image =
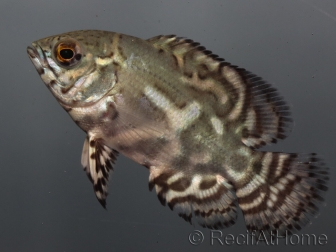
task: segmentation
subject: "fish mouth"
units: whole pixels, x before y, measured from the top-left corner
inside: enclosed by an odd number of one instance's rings
[[[68,85],[65,85],[60,82],[56,73],[54,69],[49,65],[49,61],[46,52],[44,52],[41,46],[37,42],[33,42],[31,45],[27,47],[27,53],[31,61],[35,67],[42,80],[46,85],[47,87],[61,104],[62,105],[72,105],[75,95],[80,92],[81,88],[85,83],[86,79],[91,75],[85,76],[81,78],[75,82]],[[93,68],[92,72],[95,70]]]
[[[44,72],[44,68],[47,67],[46,61],[46,57],[43,51],[39,45],[35,43],[32,43],[32,46],[28,46],[27,48],[27,52],[30,59],[34,65],[39,74],[42,75]]]

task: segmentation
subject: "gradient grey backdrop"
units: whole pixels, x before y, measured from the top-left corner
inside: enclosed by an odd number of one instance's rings
[[[336,82],[336,2],[332,0],[216,0],[181,0],[157,1],[151,0],[49,1],[36,0],[22,1],[1,0],[0,5],[0,43],[1,111],[0,222],[0,251],[251,251],[312,250],[331,251],[336,248],[335,221],[336,204],[335,199],[336,133]],[[26,54],[26,47],[33,41],[47,36],[78,29],[95,29],[110,30],[145,38],[161,34],[175,34],[194,39],[232,63],[239,65],[261,76],[272,83],[291,105],[295,124],[294,130],[288,139],[264,149],[291,152],[318,152],[331,168],[331,178],[330,189],[326,198],[327,206],[322,208],[320,216],[303,233],[325,234],[329,237],[327,246],[234,246],[210,245],[209,230],[189,225],[166,207],[161,206],[154,192],[148,192],[148,170],[121,156],[118,160],[109,188],[108,211],[104,210],[96,200],[90,183],[80,165],[80,156],[85,135],[74,123],[43,84]],[[205,234],[205,242],[197,247],[188,242],[188,234],[197,228]],[[240,212],[237,225],[223,231],[225,235],[245,233],[244,221]]]

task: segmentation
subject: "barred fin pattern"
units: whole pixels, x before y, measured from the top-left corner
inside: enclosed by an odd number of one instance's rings
[[[275,89],[263,79],[242,68],[230,64],[193,40],[177,37],[174,35],[158,36],[146,40],[158,48],[170,52],[176,60],[178,66],[185,75],[191,77],[193,81],[193,88],[197,88],[197,81],[200,80],[203,87],[198,87],[201,91],[214,92],[213,96],[221,96],[217,99],[225,100],[222,105],[221,111],[218,116],[228,120],[236,130],[236,134],[239,135],[243,143],[248,146],[254,148],[258,148],[264,145],[277,142],[277,139],[284,139],[292,126],[289,109],[285,102]],[[209,88],[207,78],[211,79],[220,83]],[[217,86],[222,86],[220,91]]]
[[[244,119],[243,118],[245,127],[242,128],[240,132],[244,144],[251,147],[258,148],[268,143],[275,143],[279,139],[285,139],[287,132],[291,129],[292,123],[290,116],[289,108],[283,99],[274,88],[263,80],[255,75],[243,69],[237,69],[246,81],[248,90],[247,93],[246,107],[250,108],[246,112]]]
[[[236,204],[242,208],[248,231],[296,231],[309,223],[309,219],[316,214],[324,193],[327,189],[328,170],[315,154],[305,155],[254,151],[254,149],[284,138],[291,127],[289,108],[273,87],[261,78],[220,58],[193,40],[178,37],[174,35],[154,37],[146,41],[126,35],[101,31],[76,31],[43,39],[33,43],[33,47],[28,47],[28,54],[45,84],[73,119],[88,135],[84,143],[82,155],[82,164],[93,185],[97,199],[105,208],[109,173],[119,152],[150,169],[149,188],[155,188],[160,201],[178,212],[180,216],[191,223],[194,218],[204,227],[219,228],[233,225],[237,217]],[[71,69],[57,64],[53,45],[58,43],[76,44],[76,56],[72,59],[82,63],[72,65]],[[93,57],[83,57],[77,50],[90,53]],[[92,77],[83,77],[87,72]],[[113,146],[116,150],[111,149],[105,145]],[[100,135],[96,140],[92,135]],[[110,41],[112,46],[106,46]]]
[[[246,184],[241,186],[236,192],[238,199],[239,205],[243,212],[248,231],[264,231],[270,233],[277,230],[281,235],[286,231],[294,233],[310,223],[310,218],[318,213],[318,203],[323,201],[323,195],[327,188],[326,184],[328,180],[328,170],[315,154],[304,155],[264,152],[260,161],[259,169],[254,171],[254,176]]]
[[[113,165],[117,157],[118,152],[102,144],[96,139],[87,137],[85,140],[83,148],[81,162],[87,175],[91,182],[92,182],[95,194],[98,200],[103,207],[106,208],[106,198],[108,194],[108,187],[107,187],[109,176],[110,171],[113,171]]]
[[[165,169],[159,169],[154,167],[150,167],[149,188],[151,190],[155,187],[159,199],[162,205],[167,204],[171,210],[175,210],[183,219],[192,224],[192,218],[195,217],[201,226],[211,228],[221,228],[228,227],[234,224],[237,218],[236,202],[237,200],[234,194],[232,185],[227,182],[225,178],[218,174],[208,175],[200,175],[196,174],[192,176],[180,171]]]

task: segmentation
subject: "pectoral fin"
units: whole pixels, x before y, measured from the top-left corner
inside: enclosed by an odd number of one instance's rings
[[[118,153],[116,150],[111,149],[100,142],[99,140],[92,137],[86,137],[83,148],[81,161],[82,165],[88,176],[93,185],[94,190],[97,198],[102,206],[106,209],[106,198],[108,194],[108,190],[107,183],[108,185],[109,172],[113,170],[113,165],[117,157]]]

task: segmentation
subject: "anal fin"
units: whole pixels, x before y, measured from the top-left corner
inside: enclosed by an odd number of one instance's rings
[[[164,205],[167,203],[171,210],[178,212],[178,215],[191,224],[194,217],[202,227],[215,228],[223,228],[228,227],[234,224],[237,218],[236,204],[237,200],[233,190],[233,186],[227,182],[225,178],[218,174],[188,174],[188,173],[171,169],[166,169],[154,167],[150,167],[149,188],[151,190],[155,187],[160,202]]]
[[[86,172],[88,177],[93,185],[94,191],[98,200],[103,207],[106,208],[106,198],[108,194],[108,188],[107,186],[110,172],[113,171],[113,165],[117,157],[118,153],[116,150],[111,149],[100,142],[99,139],[95,139],[94,137],[86,137],[83,148],[81,162],[83,167]]]

